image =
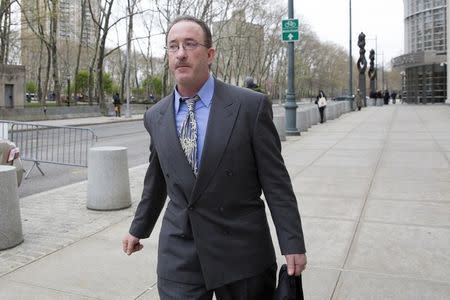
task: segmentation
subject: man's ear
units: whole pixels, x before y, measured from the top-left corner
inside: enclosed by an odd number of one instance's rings
[[[209,48],[207,53],[208,55],[208,65],[212,65],[213,61],[214,63],[216,50],[215,48]]]

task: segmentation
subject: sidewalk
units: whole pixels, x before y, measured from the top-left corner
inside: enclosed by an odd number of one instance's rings
[[[313,127],[299,137],[289,137],[283,144],[283,153],[298,199],[308,251],[308,267],[303,276],[305,299],[325,300],[376,299],[434,299],[449,299],[450,288],[450,105],[390,105],[381,107],[370,107]],[[144,240],[144,250],[129,257],[121,252],[121,239],[128,229],[141,192],[146,165],[130,169],[130,180],[133,203],[131,208],[119,211],[103,212],[86,210],[87,182],[77,183],[21,199],[21,212],[25,242],[17,247],[0,252],[0,299],[158,299],[156,288],[156,263],[158,223],[151,238]],[[284,261],[278,252],[279,265]]]
[[[34,121],[28,122],[35,124],[53,126],[86,126],[99,124],[103,124],[121,122],[126,122],[139,120],[143,120],[143,114],[133,114],[128,118],[123,115],[121,117],[105,116],[96,117],[78,118],[62,119],[54,120]]]

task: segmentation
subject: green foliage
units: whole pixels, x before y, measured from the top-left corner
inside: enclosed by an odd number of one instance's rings
[[[89,86],[89,72],[86,70],[80,70],[76,76],[75,80],[76,80],[77,91],[75,92],[80,93],[87,94],[87,93]]]
[[[142,87],[144,92],[147,93],[147,92],[152,94],[156,96],[158,96],[162,94],[162,81],[159,77],[155,76],[149,76],[143,80],[142,83]]]
[[[36,93],[37,91],[37,84],[33,81],[28,81],[26,84],[26,93]]]
[[[104,73],[103,76],[103,85],[105,93],[110,95],[114,93],[116,91],[118,91],[118,89],[113,82],[111,74],[107,73]]]

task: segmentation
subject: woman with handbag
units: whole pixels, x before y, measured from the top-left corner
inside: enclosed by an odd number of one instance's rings
[[[321,120],[320,123],[324,123],[324,111],[326,107],[327,103],[326,96],[322,90],[319,90],[319,92],[316,98],[315,104],[317,104],[319,109],[320,117]]]

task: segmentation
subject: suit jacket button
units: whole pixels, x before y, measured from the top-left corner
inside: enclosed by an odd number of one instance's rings
[[[225,172],[227,176],[232,176],[233,172],[232,174],[232,171],[227,169]]]
[[[181,237],[184,238],[185,238],[185,234],[181,234]]]

